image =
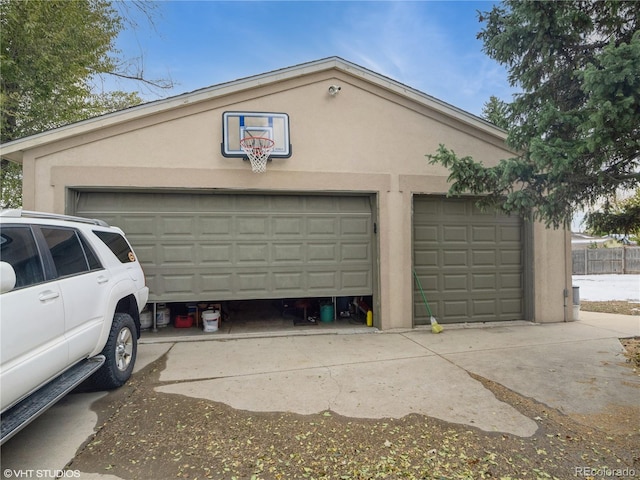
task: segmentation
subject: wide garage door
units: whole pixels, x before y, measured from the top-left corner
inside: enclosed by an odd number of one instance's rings
[[[442,323],[524,320],[523,255],[523,224],[521,219],[491,212],[481,212],[474,204],[474,200],[424,196],[415,196],[413,216],[413,250],[414,266],[434,316]],[[414,290],[414,324],[429,324],[429,317],[417,284]]]
[[[150,301],[240,300],[253,299],[371,295],[373,287],[373,256],[371,203],[369,196],[238,194],[204,192],[77,192],[75,214],[104,220],[124,229],[142,263],[151,292]]]

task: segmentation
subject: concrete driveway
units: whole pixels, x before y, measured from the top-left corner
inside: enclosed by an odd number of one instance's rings
[[[523,322],[485,326],[448,327],[438,336],[428,330],[359,334],[292,336],[228,339],[217,335],[213,341],[154,343],[140,344],[136,372],[166,354],[166,366],[162,372],[157,390],[209,399],[248,411],[288,411],[306,414],[330,410],[349,417],[383,418],[418,413],[491,431],[504,432],[524,437],[532,436],[537,430],[536,419],[524,416],[509,405],[498,400],[476,376],[484,377],[594,427],[615,424],[620,433],[638,432],[640,413],[640,375],[626,363],[618,337],[640,336],[640,317],[580,312],[580,322],[540,325]],[[62,469],[94,431],[98,419],[90,406],[105,393],[71,394],[2,447],[2,465],[6,478],[16,478],[13,472],[32,469]],[[114,477],[83,474],[81,478],[110,478]]]

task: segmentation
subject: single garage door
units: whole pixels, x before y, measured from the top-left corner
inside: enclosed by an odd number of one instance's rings
[[[523,224],[522,219],[492,212],[481,212],[471,199],[455,199],[427,196],[415,196],[413,216],[413,254],[415,270],[419,278],[432,311],[440,323],[450,323],[519,320],[524,319],[523,256]],[[429,317],[420,292],[416,284],[414,291],[414,324],[429,324]]]
[[[373,287],[373,243],[371,204],[369,196],[237,194],[206,192],[91,192],[76,192],[76,215],[103,219],[125,231],[142,263],[150,290],[150,301],[242,300],[253,299],[371,295]]]

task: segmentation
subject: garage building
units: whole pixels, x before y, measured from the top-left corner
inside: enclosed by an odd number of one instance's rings
[[[447,198],[447,169],[428,163],[424,155],[435,152],[439,143],[491,165],[512,154],[505,145],[505,133],[481,119],[398,82],[336,57],[332,57],[210,87],[106,115],[3,144],[1,157],[24,164],[23,208],[100,218],[125,230],[145,269],[152,303],[364,296],[370,298],[375,326],[382,329],[407,328],[428,323],[429,318],[412,273],[415,269],[434,314],[443,323],[525,320],[540,322],[571,321],[571,273],[570,234],[515,217],[478,210],[473,198]],[[276,142],[265,173],[254,173],[237,143],[245,135],[268,137]]]

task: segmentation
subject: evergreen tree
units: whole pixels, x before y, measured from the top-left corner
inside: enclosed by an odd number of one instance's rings
[[[510,84],[522,90],[504,110],[509,146],[515,154],[499,162],[496,166],[488,167],[468,156],[460,157],[442,144],[436,153],[427,155],[430,163],[443,165],[450,170],[450,196],[468,193],[482,195],[480,204],[545,222],[549,226],[569,225],[574,208],[585,208],[612,197],[619,188],[635,188],[640,179],[640,2],[573,0],[554,2],[508,0],[478,16],[484,27],[479,34],[488,55],[508,68]]]

